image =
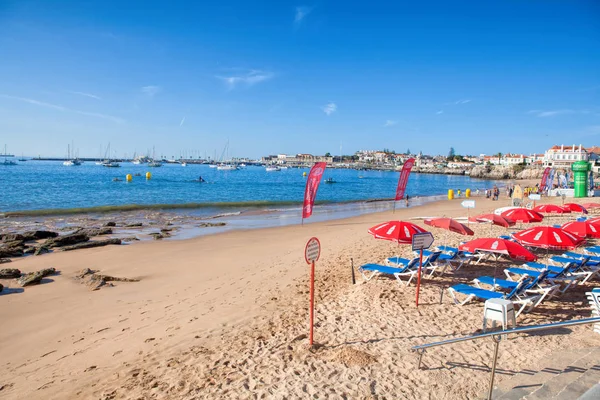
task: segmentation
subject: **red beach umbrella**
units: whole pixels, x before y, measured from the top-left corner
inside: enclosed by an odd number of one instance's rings
[[[533,211],[535,211],[539,213],[543,213],[547,214],[554,213],[561,214],[566,213],[570,213],[571,211],[570,209],[562,207],[557,205],[551,204],[545,204],[543,205],[539,205],[533,208]]]
[[[524,208],[515,208],[502,213],[501,216],[508,218],[516,222],[532,223],[533,222],[540,222],[544,219],[543,215],[535,211]]]
[[[566,210],[569,210],[569,212],[575,212],[580,213],[587,214],[588,212],[586,208],[579,204],[573,203],[567,203],[562,207]]]
[[[523,245],[548,249],[554,249],[558,250],[573,249],[582,244],[585,239],[571,233],[558,228],[547,226],[538,226],[513,234],[513,236],[517,241]]]
[[[427,225],[444,229],[457,233],[464,235],[474,235],[474,232],[470,228],[463,224],[456,221],[456,220],[449,218],[432,218],[423,222]]]
[[[482,215],[471,217],[468,219],[473,222],[487,222],[500,226],[508,228],[509,227],[515,225],[515,222],[512,220],[503,216],[494,214],[482,214]]]
[[[577,221],[573,221],[562,225],[561,229],[581,237],[587,237],[600,238],[600,227],[588,221],[583,221],[579,222]]]
[[[412,236],[416,233],[423,233],[428,231],[415,224],[409,222],[399,221],[389,221],[370,228],[368,232],[373,235],[377,239],[381,239],[393,241],[399,244],[408,244],[412,243]]]
[[[590,202],[592,203],[584,203],[580,205],[586,209],[591,209],[600,208],[600,203],[596,203]]]
[[[506,255],[512,259],[525,261],[529,262],[537,260],[537,256],[518,243],[509,240],[497,238],[481,238],[470,241],[459,246],[460,250],[471,252],[489,252],[499,254]]]

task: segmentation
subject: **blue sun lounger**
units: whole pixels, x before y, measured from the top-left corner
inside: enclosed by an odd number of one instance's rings
[[[517,283],[517,284],[509,293],[505,293],[498,291],[487,290],[464,284],[460,284],[447,288],[455,304],[463,305],[475,299],[483,300],[483,301],[491,299],[504,299],[512,301],[515,304],[521,304],[520,309],[516,312],[515,316],[518,316],[527,306],[529,310],[534,306],[538,296],[530,297],[523,296],[525,289],[531,280],[530,278],[526,278]],[[458,295],[464,295],[465,299],[461,301],[458,299]]]
[[[418,272],[418,261],[415,267],[414,262],[410,265],[399,268],[377,264],[368,264],[362,265],[359,269],[365,281],[370,281],[373,277],[381,275],[394,276],[401,286],[409,286],[411,282]],[[408,280],[405,282],[401,279],[408,276]]]
[[[547,269],[547,275],[545,279],[553,285],[564,284],[564,288],[560,292],[562,295],[573,283],[577,283],[581,278],[570,274],[570,270],[573,268],[577,268],[577,264],[571,263],[567,263],[561,267],[536,263],[525,263],[522,268],[513,267],[505,269],[505,273],[509,281],[510,280],[517,281],[521,280],[523,275],[534,279],[538,277]],[[520,277],[517,279],[514,277]]]
[[[540,296],[532,307],[535,307],[541,303],[546,297],[551,298],[553,297],[555,293],[561,286],[553,284],[545,285],[543,284],[546,279],[549,272],[547,268],[546,268],[526,285],[525,290],[526,293]],[[507,289],[511,290],[518,286],[520,281],[515,281],[500,279],[488,276],[484,276],[473,279],[473,281],[476,286],[481,288],[481,284],[487,285],[491,286],[494,291],[498,289]],[[522,275],[521,280],[529,276],[527,275]]]

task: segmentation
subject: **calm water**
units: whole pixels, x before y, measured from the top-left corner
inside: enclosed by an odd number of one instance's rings
[[[305,184],[303,173],[309,169],[291,169],[267,173],[263,167],[251,167],[236,171],[219,171],[204,165],[189,165],[185,167],[175,164],[155,168],[123,162],[121,168],[106,168],[90,163],[75,167],[66,167],[59,162],[27,161],[15,166],[0,166],[0,212],[31,210],[66,209],[112,206],[116,210],[125,205],[154,205],[159,204],[178,205],[196,203],[194,209],[203,214],[211,214],[229,209],[252,208],[257,206],[256,202],[263,202],[262,208],[290,207],[302,201]],[[327,169],[323,178],[333,178],[337,184],[321,184],[316,201],[346,202],[393,197],[399,173],[394,172],[342,170]],[[445,194],[448,189],[481,189],[494,186],[494,182],[474,179],[462,176],[411,174],[406,192],[413,198]],[[124,181],[126,174],[142,174],[129,183]],[[144,176],[148,170],[153,176],[151,180],[146,180]],[[203,177],[208,183],[195,183],[199,176]],[[122,182],[114,182],[112,178],[121,178]]]

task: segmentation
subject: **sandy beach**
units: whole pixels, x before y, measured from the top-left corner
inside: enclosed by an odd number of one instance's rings
[[[147,242],[26,257],[1,266],[28,272],[54,266],[59,272],[38,285],[21,289],[14,281],[0,280],[6,290],[0,297],[0,345],[4,365],[0,373],[0,397],[4,399],[104,399],[287,398],[403,398],[458,399],[482,397],[486,389],[492,352],[492,341],[469,342],[432,349],[422,358],[426,369],[418,370],[410,346],[473,333],[481,329],[483,305],[479,301],[462,307],[453,304],[445,289],[455,283],[468,283],[476,276],[494,274],[493,263],[466,266],[457,272],[423,281],[419,309],[414,304],[415,286],[401,288],[395,281],[383,278],[365,282],[357,271],[357,285],[351,283],[351,258],[355,267],[368,262],[381,262],[390,255],[410,256],[410,248],[371,238],[366,229],[382,221],[429,216],[467,216],[458,199],[339,220],[284,227],[231,232],[177,241]],[[496,379],[500,382],[523,368],[541,368],[535,363],[554,351],[600,346],[600,338],[586,326],[527,337],[513,337],[502,343]],[[517,319],[520,326],[591,316],[584,295],[598,282],[572,288],[562,297],[548,301]],[[317,306],[315,340],[319,346],[308,349],[308,267],[303,258],[305,242],[312,236],[317,236],[324,247],[316,269]],[[114,276],[141,280],[137,282],[114,282],[114,286],[93,291],[74,277],[85,267]],[[497,202],[478,197],[475,213],[483,213],[509,204],[503,192]],[[456,244],[469,238],[427,227],[435,234],[437,244]],[[470,224],[478,237],[507,233],[505,229],[482,224]],[[542,201],[560,203],[560,197]],[[549,217],[545,225],[561,218]]]

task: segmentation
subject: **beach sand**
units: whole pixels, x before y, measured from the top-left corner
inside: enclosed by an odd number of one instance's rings
[[[424,216],[467,216],[458,199],[400,210],[312,224],[225,233],[179,241],[149,242],[28,257],[1,266],[28,272],[53,266],[61,273],[47,278],[41,285],[19,289],[14,281],[0,280],[8,294],[0,294],[0,343],[3,365],[0,371],[0,398],[5,399],[104,399],[287,398],[403,398],[458,399],[482,397],[486,391],[493,346],[489,339],[430,349],[423,357],[424,370],[417,370],[417,358],[409,347],[477,332],[482,328],[482,303],[476,302],[462,307],[453,304],[445,289],[450,285],[495,273],[492,263],[466,266],[457,272],[423,281],[419,308],[415,308],[415,286],[401,288],[395,281],[383,278],[365,282],[357,271],[357,285],[351,283],[351,257],[355,267],[368,262],[381,262],[389,255],[410,256],[410,248],[371,238],[366,229],[383,221]],[[600,345],[600,335],[592,335],[589,325],[526,337],[514,336],[501,343],[498,383],[524,368],[535,368],[537,361],[553,351]],[[530,313],[519,316],[519,326],[591,316],[584,296],[593,284],[571,288],[563,297],[547,301]],[[308,267],[304,260],[304,245],[311,236],[319,237],[323,250],[316,268],[316,306],[315,349],[308,349]],[[94,291],[74,278],[85,267],[118,277],[139,278],[140,282],[114,282],[114,286]],[[455,244],[468,238],[428,227],[436,237],[436,244]],[[476,214],[509,204],[503,192],[499,202],[477,198]],[[507,230],[485,224],[471,225],[477,236],[499,235]],[[561,199],[544,199],[556,203]]]

